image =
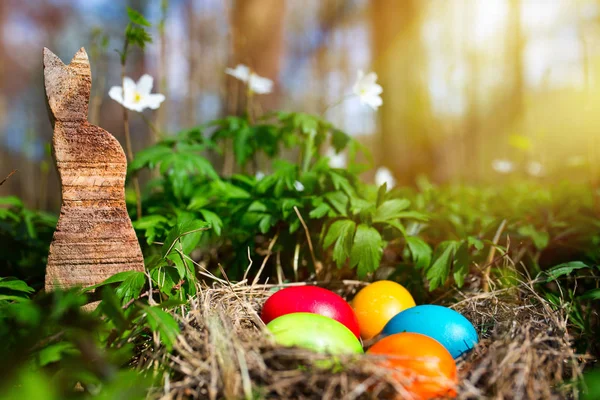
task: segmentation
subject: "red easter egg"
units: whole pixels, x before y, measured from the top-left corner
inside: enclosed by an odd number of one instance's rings
[[[266,324],[274,319],[287,314],[299,312],[318,314],[331,318],[343,324],[358,338],[360,337],[360,330],[356,316],[352,308],[342,297],[331,291],[315,286],[297,286],[283,289],[276,292],[265,302],[261,314],[261,318]]]

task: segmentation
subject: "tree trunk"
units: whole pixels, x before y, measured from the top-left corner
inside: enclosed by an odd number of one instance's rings
[[[283,47],[283,27],[285,12],[285,0],[235,0],[232,12],[233,53],[231,66],[242,63],[247,65],[259,75],[270,79],[276,82],[280,71]],[[261,106],[266,110],[274,107],[277,103],[277,85],[274,85],[274,93],[267,95],[261,95],[260,100]],[[245,98],[243,91],[238,93],[238,100],[229,111],[238,114],[243,112]]]
[[[392,170],[400,184],[412,184],[416,176],[423,173],[431,175],[433,171],[434,159],[432,144],[428,134],[431,120],[429,98],[424,71],[425,65],[425,57],[421,37],[421,21],[423,2],[416,0],[372,0],[371,14],[375,65],[383,90],[383,105],[378,111],[380,126],[380,149],[375,151],[379,165],[384,165]]]

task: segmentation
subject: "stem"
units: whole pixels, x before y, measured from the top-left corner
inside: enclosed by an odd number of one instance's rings
[[[310,166],[310,162],[311,160],[313,155],[313,151],[314,141],[316,135],[316,131],[311,131],[305,143],[303,158],[302,172],[305,173],[307,172]]]
[[[499,226],[497,230],[493,239],[493,242],[488,255],[487,264],[484,272],[483,281],[483,291],[488,293],[489,289],[490,273],[492,264],[494,263],[494,256],[496,251],[496,247],[503,231],[506,225],[507,221],[508,220],[504,219]]]
[[[133,155],[129,125],[128,111],[126,107],[123,107],[123,118],[127,160],[130,164],[133,159]],[[136,200],[137,219],[139,220],[142,216],[142,209],[140,185],[138,177],[134,175],[132,179]],[[121,59],[121,76],[123,92],[123,99],[125,99],[125,84],[124,84],[126,68],[126,54],[128,47],[128,41],[126,38],[124,46],[123,55]]]
[[[145,123],[146,123],[153,134],[153,143],[157,143],[161,139],[161,135],[160,132],[157,127],[147,116],[142,113],[140,113],[141,116]]]
[[[247,91],[246,112],[249,121],[251,125],[254,124],[253,107],[253,93],[251,89],[249,84],[248,83]]]
[[[334,108],[339,105],[343,103],[353,95],[345,95],[333,103],[325,107],[321,113],[321,116],[324,116],[330,109]]]
[[[267,253],[263,261],[259,270],[252,283],[252,286],[256,285],[259,279],[261,274],[265,267],[272,253],[273,248],[279,236],[279,231],[278,231],[273,238],[270,243],[267,250]]]

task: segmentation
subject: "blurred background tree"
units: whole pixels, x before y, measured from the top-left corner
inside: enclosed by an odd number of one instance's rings
[[[154,75],[156,90],[168,97],[158,113],[147,114],[165,134],[228,114],[239,114],[245,109],[243,88],[223,70],[244,62],[259,74],[275,81],[275,92],[260,99],[259,110],[288,109],[320,112],[350,91],[358,69],[377,71],[383,88],[383,105],[376,114],[352,98],[328,111],[325,116],[372,148],[376,164],[390,167],[400,184],[413,184],[421,173],[437,181],[501,181],[505,178],[493,169],[493,160],[510,160],[521,173],[549,181],[562,178],[598,181],[597,157],[600,114],[595,109],[598,103],[600,0],[455,0],[444,2],[429,0],[133,0],[118,2],[107,0],[7,0],[0,4],[0,178],[16,167],[20,171],[0,188],[0,195],[20,195],[28,206],[56,211],[60,203],[57,178],[48,151],[52,131],[45,111],[41,65],[41,47],[50,47],[66,61],[83,45],[93,58],[95,99],[91,118],[123,140],[120,106],[107,98],[107,88],[119,84],[119,61],[115,49],[120,47],[127,5],[145,14],[152,23],[153,42],[144,54],[133,51],[126,74],[136,79],[144,73]],[[157,139],[141,118],[131,118],[135,152]]]

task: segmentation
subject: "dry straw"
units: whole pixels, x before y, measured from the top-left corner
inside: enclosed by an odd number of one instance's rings
[[[156,366],[166,366],[168,372],[163,372],[164,387],[155,389],[151,396],[157,399],[256,399],[267,398],[290,399],[352,399],[391,398],[396,393],[410,399],[401,382],[394,381],[389,371],[377,366],[369,356],[340,357],[331,370],[320,369],[314,364],[328,357],[300,349],[279,347],[271,343],[259,315],[260,307],[277,285],[249,285],[243,282],[236,284],[215,283],[212,287],[202,287],[183,316],[177,315],[183,330],[172,353],[160,348],[140,358],[139,367],[159,371]],[[458,389],[458,399],[546,399],[579,398],[575,382],[580,376],[585,359],[575,354],[571,345],[565,308],[555,310],[534,291],[533,282],[524,282],[509,289],[464,294],[452,307],[469,318],[480,331],[480,343],[474,351],[459,361],[460,384]],[[363,283],[347,281],[324,286],[350,298]]]

